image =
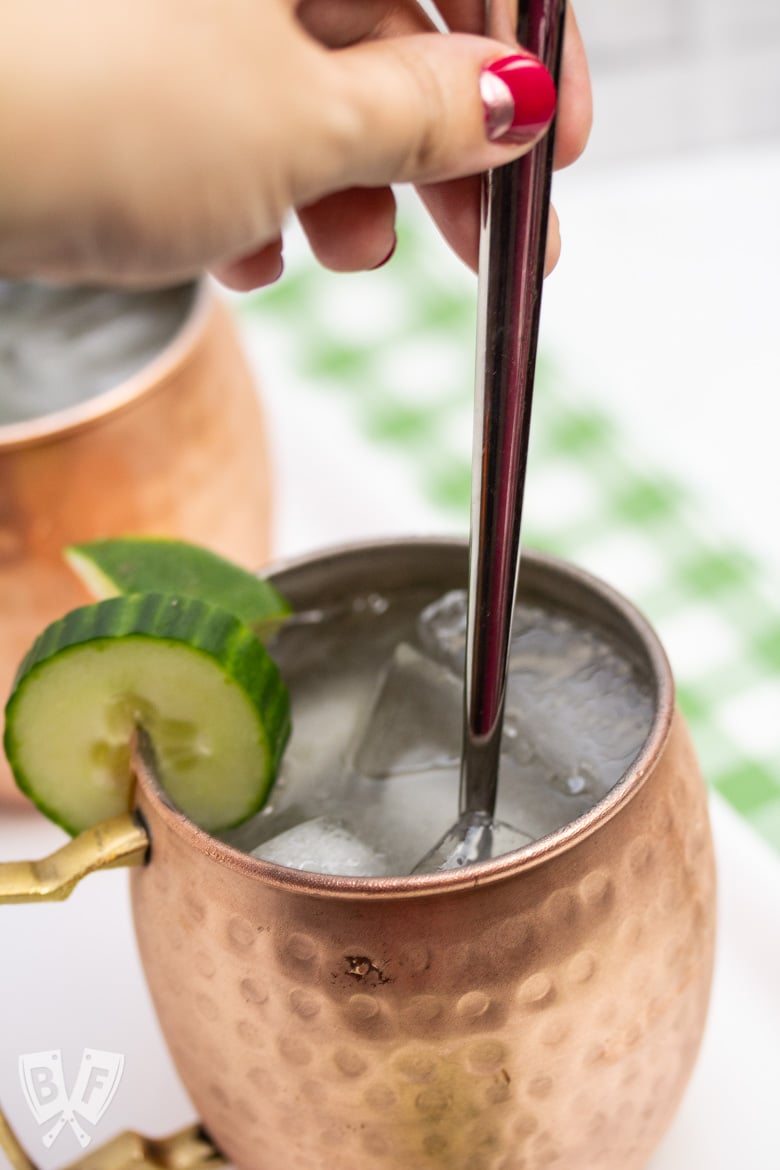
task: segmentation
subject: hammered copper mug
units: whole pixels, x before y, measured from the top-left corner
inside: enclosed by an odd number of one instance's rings
[[[62,559],[66,544],[130,532],[163,534],[196,541],[251,568],[266,561],[269,552],[270,486],[268,443],[259,399],[227,309],[208,280],[194,286],[179,328],[159,355],[129,379],[68,409],[27,421],[0,425],[0,701],[4,702],[18,661],[44,625],[90,599]],[[23,799],[0,758],[0,799]]]
[[[713,962],[714,870],[705,791],[675,699],[668,662],[654,632],[628,603],[594,578],[551,558],[528,554],[520,567],[520,593],[530,603],[551,603],[612,633],[650,682],[655,697],[652,724],[636,762],[602,801],[575,822],[515,853],[461,871],[390,878],[346,878],[304,873],[247,856],[209,837],[168,804],[155,783],[152,751],[140,738],[136,753],[137,810],[86,833],[35,869],[26,863],[0,865],[0,901],[62,897],[86,872],[111,864],[133,864],[132,901],[140,952],[163,1032],[203,1125],[154,1143],[128,1133],[78,1165],[87,1168],[215,1165],[221,1155],[241,1170],[334,1170],[545,1170],[642,1170],[673,1116],[690,1073],[704,1028]],[[272,577],[297,608],[320,607],[350,595],[416,584],[445,591],[465,584],[467,553],[462,541],[385,542],[338,550],[282,566]],[[16,1170],[32,1170],[6,1123],[0,1137]]]

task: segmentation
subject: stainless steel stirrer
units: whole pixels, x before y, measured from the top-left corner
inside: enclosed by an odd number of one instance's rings
[[[520,532],[542,288],[554,144],[554,124],[541,143],[521,159],[484,176],[480,248],[476,386],[463,746],[459,821],[416,867],[415,873],[454,868],[491,856],[506,685],[507,661],[519,566]],[[566,0],[487,0],[487,30],[505,40],[507,28],[516,28],[518,41],[541,58],[558,83]]]

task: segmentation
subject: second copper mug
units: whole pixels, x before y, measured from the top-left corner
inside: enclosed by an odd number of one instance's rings
[[[5,703],[18,662],[44,626],[89,598],[63,560],[64,545],[125,533],[154,533],[197,541],[252,568],[266,561],[269,552],[270,482],[268,442],[259,399],[227,308],[207,281],[192,286],[183,304],[181,323],[165,347],[145,366],[126,380],[74,406],[26,421],[0,425],[0,709]],[[0,756],[0,799],[21,799]]]
[[[676,1110],[694,1062],[705,1023],[713,961],[714,869],[705,790],[676,701],[668,663],[654,632],[630,605],[601,582],[558,560],[530,554],[522,560],[520,594],[531,603],[554,604],[583,622],[608,628],[650,681],[654,697],[653,722],[634,765],[599,804],[568,826],[516,852],[465,870],[391,878],[332,877],[286,869],[244,854],[209,837],[168,804],[157,786],[149,752],[137,750],[137,811],[84,833],[38,870],[25,863],[0,864],[0,902],[63,896],[87,872],[108,864],[134,864],[130,887],[139,948],[163,1033],[203,1124],[156,1143],[128,1133],[78,1165],[113,1170],[134,1166],[214,1166],[223,1157],[241,1170],[334,1170],[547,1170],[643,1170]],[[272,577],[297,608],[321,607],[350,595],[415,585],[446,591],[466,584],[467,551],[464,541],[417,541],[352,546],[281,566]],[[32,1168],[0,1113],[0,1139],[17,1170]]]

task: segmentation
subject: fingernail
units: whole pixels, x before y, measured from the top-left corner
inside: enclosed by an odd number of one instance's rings
[[[539,60],[532,56],[518,54],[501,58],[483,69],[480,78],[480,91],[484,106],[486,134],[489,140],[520,144],[533,140],[549,125],[555,113],[557,96],[554,83],[549,72]]]

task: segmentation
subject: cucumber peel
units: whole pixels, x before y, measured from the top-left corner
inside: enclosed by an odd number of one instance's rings
[[[65,551],[66,560],[92,595],[98,600],[119,595],[158,592],[199,599],[224,608],[250,626],[261,636],[292,611],[290,605],[269,582],[200,546],[167,537],[133,535],[70,545]]]
[[[6,710],[5,751],[18,785],[44,813],[72,834],[132,806],[132,783],[129,754],[134,727],[141,725],[154,743],[160,783],[173,804],[206,830],[216,832],[237,825],[264,806],[290,731],[289,696],[276,666],[253,632],[228,610],[195,598],[159,593],[111,598],[73,611],[44,630],[20,664]]]

